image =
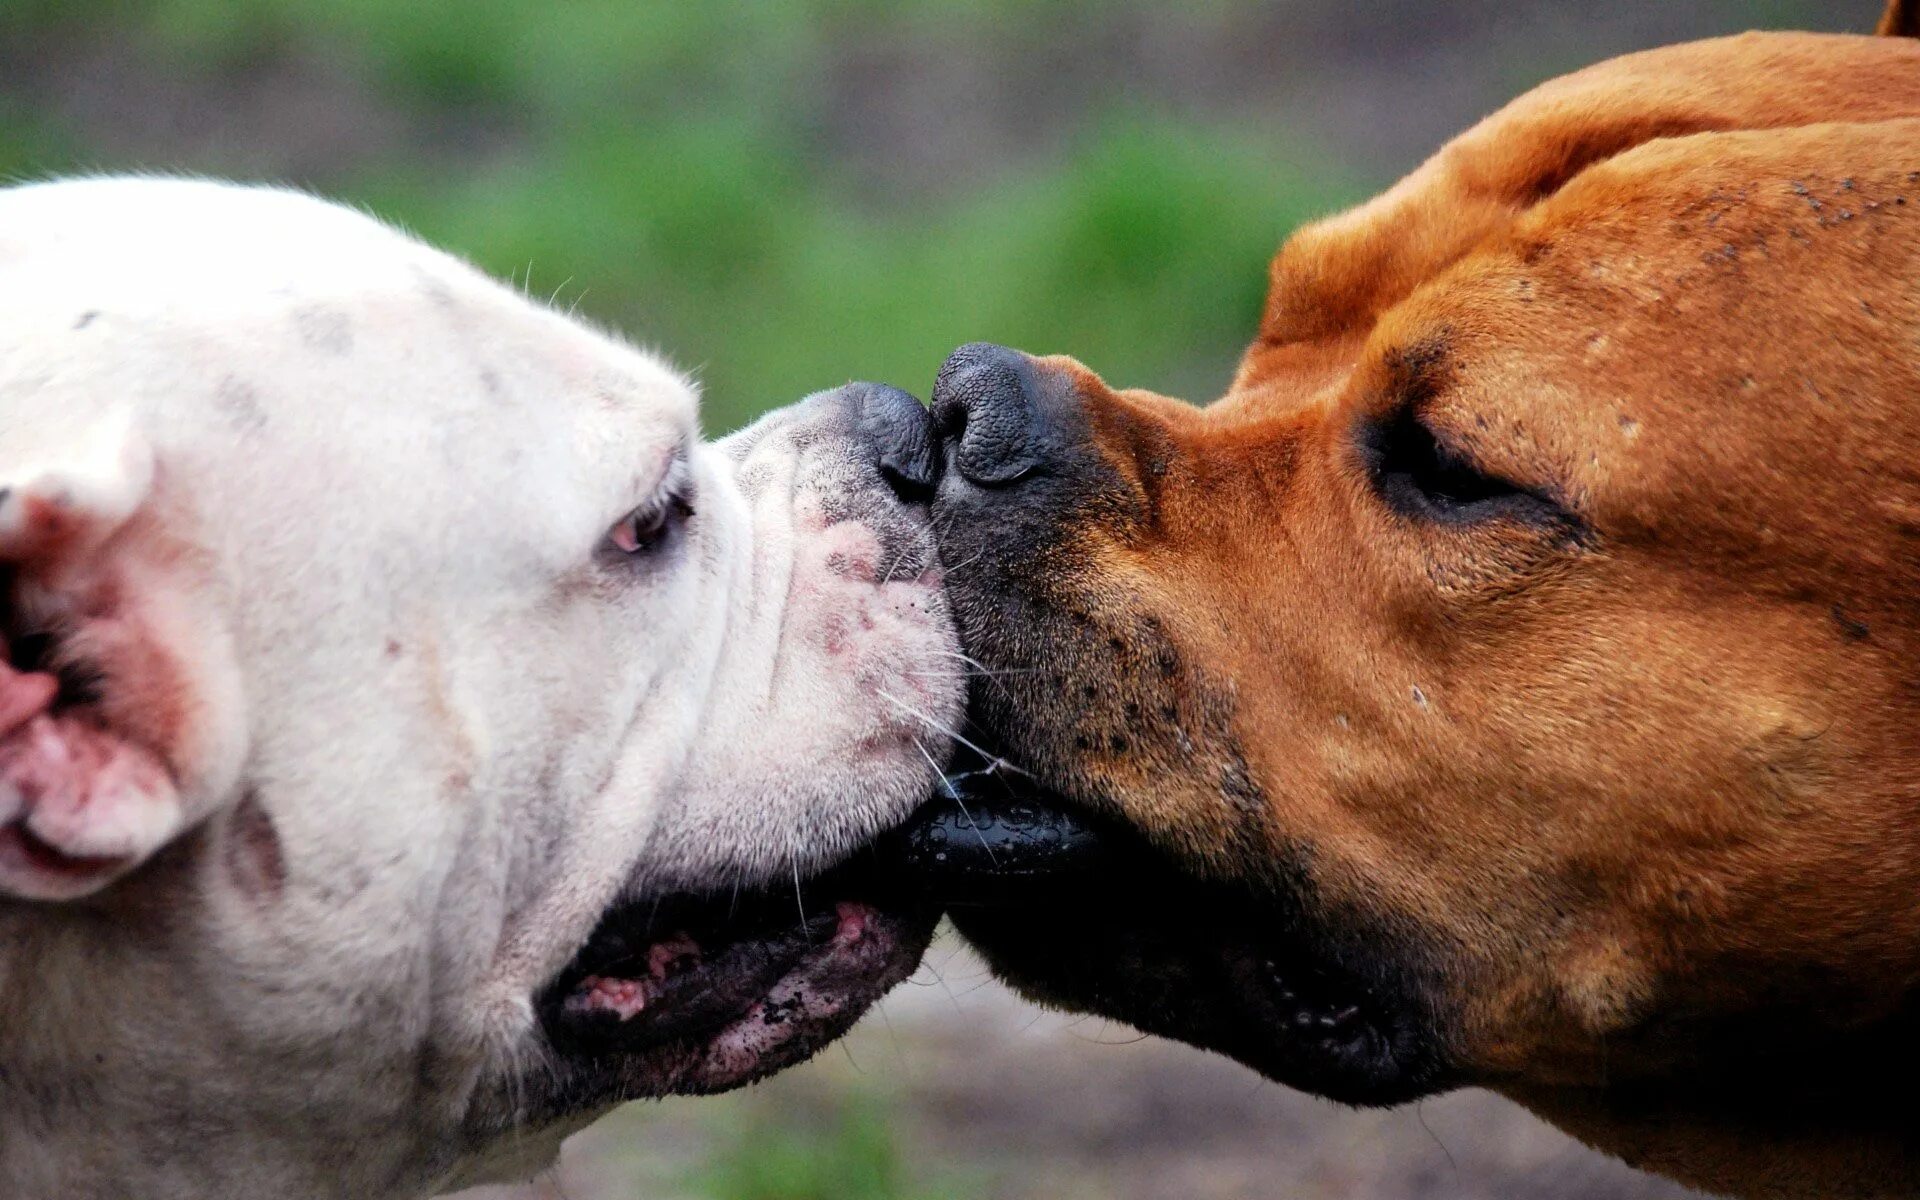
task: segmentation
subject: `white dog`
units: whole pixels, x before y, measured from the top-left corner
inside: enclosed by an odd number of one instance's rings
[[[362,215],[286,191],[178,181],[100,179],[0,191],[0,866],[0,1194],[13,1197],[410,1197],[537,1168],[566,1134],[622,1098],[727,1088],[806,1057],[914,966],[932,921],[857,869],[822,874],[926,797],[963,701],[924,509],[899,501],[925,460],[923,417],[907,396],[864,384],[816,397],[714,446],[697,440],[694,388],[657,360],[559,315]]]

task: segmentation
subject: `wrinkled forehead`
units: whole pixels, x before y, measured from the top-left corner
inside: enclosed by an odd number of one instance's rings
[[[178,181],[105,180],[37,186],[0,193],[0,336],[7,350],[2,381],[38,430],[0,439],[57,440],[107,412],[130,408],[166,461],[205,467],[196,486],[240,488],[250,480],[277,495],[328,496],[377,523],[384,514],[398,527],[479,517],[563,536],[615,517],[621,500],[645,495],[695,430],[695,396],[687,382],[659,361],[577,323],[359,213],[291,192]]]

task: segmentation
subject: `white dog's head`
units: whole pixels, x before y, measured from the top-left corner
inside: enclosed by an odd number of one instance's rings
[[[927,796],[962,698],[925,510],[904,503],[926,446],[918,408],[898,392],[859,384],[807,400],[718,445],[699,442],[693,388],[669,368],[359,214],[290,192],[178,181],[102,180],[0,191],[0,1044],[0,1191],[19,1196],[387,1196],[423,1192],[539,1162],[566,1132],[619,1098],[728,1087],[800,1059],[836,1034],[917,961],[932,920],[844,861]]]

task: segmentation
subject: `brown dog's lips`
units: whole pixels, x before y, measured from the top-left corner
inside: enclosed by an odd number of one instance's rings
[[[931,800],[891,839],[899,868],[922,894],[947,907],[1005,903],[1034,896],[1070,878],[1083,879],[1115,868],[1129,840],[1117,830],[1104,828],[1017,776],[999,761],[948,772]]]

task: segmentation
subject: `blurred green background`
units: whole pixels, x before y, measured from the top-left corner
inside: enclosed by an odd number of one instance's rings
[[[1111,2],[747,0],[0,0],[0,176],[107,170],[187,171],[291,182],[363,205],[664,353],[703,379],[709,432],[847,378],[883,378],[923,393],[951,347],[976,338],[1077,355],[1114,381],[1202,399],[1219,392],[1256,320],[1268,255],[1291,227],[1387,184],[1459,129],[1537,81],[1627,50],[1755,27],[1869,29],[1879,0],[1370,0],[1115,0]],[[513,1197],[684,1197],[690,1200],[930,1200],[935,1197],[1683,1196],[1601,1160],[1491,1097],[1457,1096],[1396,1114],[1351,1114],[1263,1085],[1234,1066],[1098,1025],[1039,1016],[1002,993],[952,945],[842,1047],[766,1086],[720,1100],[635,1107],[574,1142],[562,1167]]]
[[[5,0],[0,6],[0,171],[16,177],[79,169],[182,169],[290,181],[354,200],[666,352],[705,381],[709,429],[727,430],[761,409],[858,375],[924,390],[947,349],[976,337],[1077,354],[1114,380],[1199,397],[1218,392],[1259,308],[1265,259],[1288,229],[1392,179],[1456,128],[1531,83],[1617,50],[1751,25],[1870,25],[1873,2],[1648,4],[1231,2],[1030,4],[1016,0],[636,2],[632,0]]]

